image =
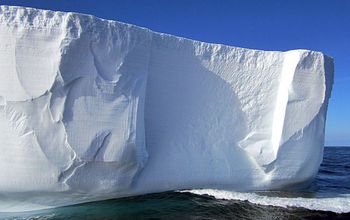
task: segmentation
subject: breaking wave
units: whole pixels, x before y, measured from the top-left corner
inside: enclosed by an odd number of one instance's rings
[[[199,189],[201,190],[196,190],[182,191],[184,192],[188,192],[199,195],[207,195],[215,197],[217,199],[247,201],[254,204],[269,206],[284,207],[282,208],[294,207],[320,211],[329,211],[337,213],[346,213],[350,212],[350,194],[339,194],[332,197],[307,198],[299,197],[292,198],[282,197],[275,197],[263,195],[259,195],[258,193],[248,193],[228,191],[221,190],[207,189]]]

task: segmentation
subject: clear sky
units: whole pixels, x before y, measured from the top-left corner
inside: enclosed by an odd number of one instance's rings
[[[335,58],[335,82],[328,112],[326,130],[326,145],[333,146],[350,146],[350,28],[350,0],[242,0],[238,1],[232,0],[143,0],[109,0],[11,0],[0,0],[0,4],[13,5],[20,5],[46,9],[65,11],[71,11],[90,14],[103,18],[117,20],[149,28],[156,31],[163,32],[203,41],[257,49],[270,50],[308,49],[321,51]]]

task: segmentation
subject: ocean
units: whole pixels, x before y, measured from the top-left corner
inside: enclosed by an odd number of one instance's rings
[[[32,212],[17,214],[0,214],[0,219],[63,219],[67,220],[74,219],[252,219],[256,220],[261,219],[350,219],[350,147],[326,147],[324,153],[324,159],[317,176],[315,180],[310,187],[302,191],[294,192],[285,192],[281,191],[269,192],[240,193],[227,191],[206,189],[160,193],[134,197],[82,204],[73,206],[59,208],[37,212]]]

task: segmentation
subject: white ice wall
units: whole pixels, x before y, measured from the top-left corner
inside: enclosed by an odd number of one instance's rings
[[[0,201],[0,211],[26,210],[65,205],[86,201],[170,190],[200,188],[219,188],[241,190],[275,189],[310,181],[317,172],[322,157],[326,111],[333,78],[333,64],[331,59],[318,52],[299,50],[284,52],[254,50],[200,42],[154,32],[140,27],[78,14],[56,12],[16,7],[0,6],[0,151],[0,194],[7,197],[6,203]]]

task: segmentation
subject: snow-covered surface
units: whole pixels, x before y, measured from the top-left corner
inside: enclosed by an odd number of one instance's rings
[[[305,50],[296,50],[284,52],[254,50],[200,42],[159,33],[128,24],[99,19],[92,16],[7,6],[0,6],[0,126],[0,211],[21,211],[45,208],[103,199],[170,190],[200,188],[217,188],[243,191],[250,190],[277,189],[310,181],[317,172],[322,159],[326,113],[333,80],[333,61],[322,53]]]

